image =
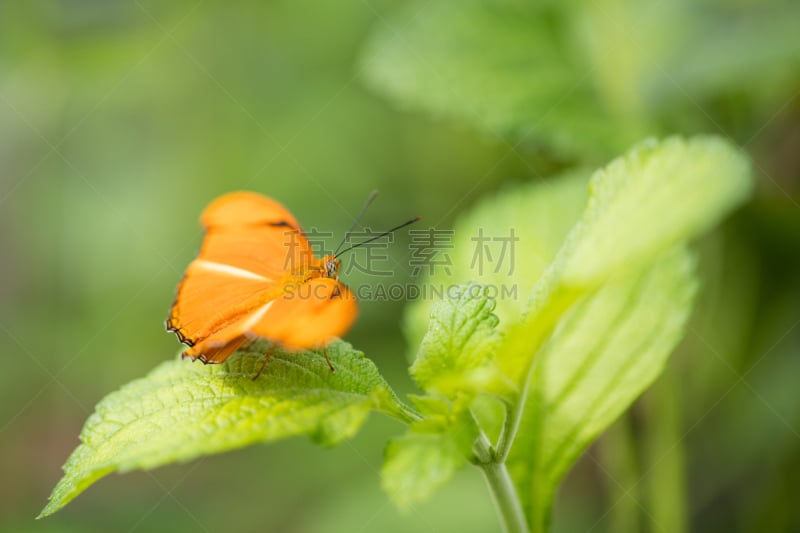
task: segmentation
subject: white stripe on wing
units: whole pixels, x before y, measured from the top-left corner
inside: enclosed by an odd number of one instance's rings
[[[194,266],[206,270],[226,274],[237,277],[262,281],[274,281],[271,279],[246,270],[233,266],[206,260],[198,259],[194,261]]]

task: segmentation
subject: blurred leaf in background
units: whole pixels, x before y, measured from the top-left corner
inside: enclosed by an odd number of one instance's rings
[[[797,2],[756,0],[551,2],[493,1],[234,2],[223,5],[192,2],[35,2],[0,3],[0,347],[10,368],[0,378],[0,530],[87,531],[170,529],[320,531],[494,530],[497,521],[477,472],[463,472],[430,501],[400,516],[378,489],[383,441],[400,430],[392,421],[372,420],[350,444],[325,452],[296,440],[115,480],[53,518],[33,523],[91,407],[106,393],[171,357],[177,347],[162,325],[179,277],[200,244],[197,216],[211,197],[244,187],[278,198],[309,228],[344,232],[364,197],[376,187],[383,193],[367,222],[377,229],[418,213],[430,227],[448,228],[457,213],[505,183],[537,180],[578,163],[602,163],[643,136],[704,131],[727,136],[752,154],[760,181],[756,198],[740,215],[701,243],[699,303],[684,343],[665,376],[607,435],[568,476],[553,514],[555,531],[658,530],[657,523],[706,531],[800,530],[800,414],[795,382],[800,372],[800,81],[800,14]],[[372,358],[400,393],[410,389],[399,325],[403,302],[366,301],[349,340]],[[394,278],[409,281],[408,243],[400,236],[391,247]],[[351,287],[375,281],[356,271],[346,280]]]
[[[745,141],[763,124],[759,111],[764,98],[789,99],[797,77],[791,70],[800,55],[800,42],[794,37],[800,9],[795,2],[717,2],[612,0],[565,2],[527,2],[516,0],[469,0],[465,2],[435,0],[410,2],[394,14],[383,19],[371,37],[361,64],[368,83],[407,108],[418,108],[471,123],[495,135],[510,134],[517,144],[535,144],[568,158],[606,157],[620,152],[642,136],[684,131],[732,126],[730,119],[750,119],[733,135]],[[738,94],[737,117],[717,115],[714,103],[719,97]]]

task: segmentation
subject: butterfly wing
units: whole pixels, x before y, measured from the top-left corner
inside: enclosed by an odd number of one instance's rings
[[[201,222],[206,231],[205,239],[198,258],[235,267],[266,278],[276,280],[287,273],[305,272],[317,263],[310,245],[300,225],[287,209],[276,201],[252,192],[234,192],[222,196],[213,201],[201,214]]]
[[[258,194],[247,192],[236,192],[222,196],[211,203],[202,214],[201,221],[207,232],[199,255],[189,266],[179,287],[167,324],[168,329],[175,332],[180,340],[191,348],[184,353],[189,357],[219,362],[229,355],[220,349],[236,338],[254,315],[268,303],[281,296],[283,285],[295,275],[318,267],[310,245],[297,220],[279,203]]]
[[[270,302],[269,306],[259,318],[253,317],[247,325],[245,335],[269,338],[288,348],[307,349],[326,344],[333,338],[343,335],[352,325],[357,315],[357,303],[354,295],[348,287],[336,280],[324,277],[319,277],[300,283],[286,285],[281,296]]]
[[[184,351],[184,357],[198,358],[207,363],[220,363],[249,339],[259,337],[273,341],[288,349],[306,349],[318,347],[343,334],[350,328],[357,315],[357,302],[350,289],[338,281],[328,278],[316,278],[311,280],[286,286],[280,295],[251,309],[248,313],[212,333],[197,344]]]
[[[222,196],[210,204],[200,218],[207,233],[199,255],[189,266],[179,288],[167,325],[188,347],[183,356],[213,363],[222,362],[249,338],[264,337],[289,348],[306,349],[324,344],[347,331],[357,316],[357,305],[352,291],[336,280],[323,277],[309,277],[310,272],[322,272],[310,245],[298,222],[281,204],[255,193],[239,192]]]

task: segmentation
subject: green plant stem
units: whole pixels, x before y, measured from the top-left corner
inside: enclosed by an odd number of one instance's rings
[[[497,457],[500,462],[505,462],[508,456],[512,444],[516,435],[517,430],[519,426],[522,412],[521,405],[521,399],[514,403],[510,403],[506,405],[506,415],[503,427],[497,445],[496,453]],[[521,398],[524,400],[524,396]]]
[[[404,418],[404,422],[408,425],[421,421],[424,417],[412,407],[402,402],[399,402],[400,412]]]
[[[417,410],[401,401],[399,398],[392,396],[391,401],[381,401],[377,409],[378,411],[407,425],[410,426],[417,422],[421,421],[423,417]]]
[[[504,461],[500,460],[492,449],[487,437],[481,432],[475,447],[475,452],[478,460],[476,463],[482,470],[493,498],[494,503],[506,533],[528,533],[528,528],[525,516],[519,498]]]

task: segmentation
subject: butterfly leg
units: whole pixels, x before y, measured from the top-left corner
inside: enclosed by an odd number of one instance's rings
[[[262,364],[255,376],[251,379],[254,381],[261,375],[270,359],[271,355],[277,345],[273,344],[266,353]]]
[[[326,347],[325,345],[321,345],[322,352],[327,363],[332,373],[336,371],[332,364],[328,356]]]

